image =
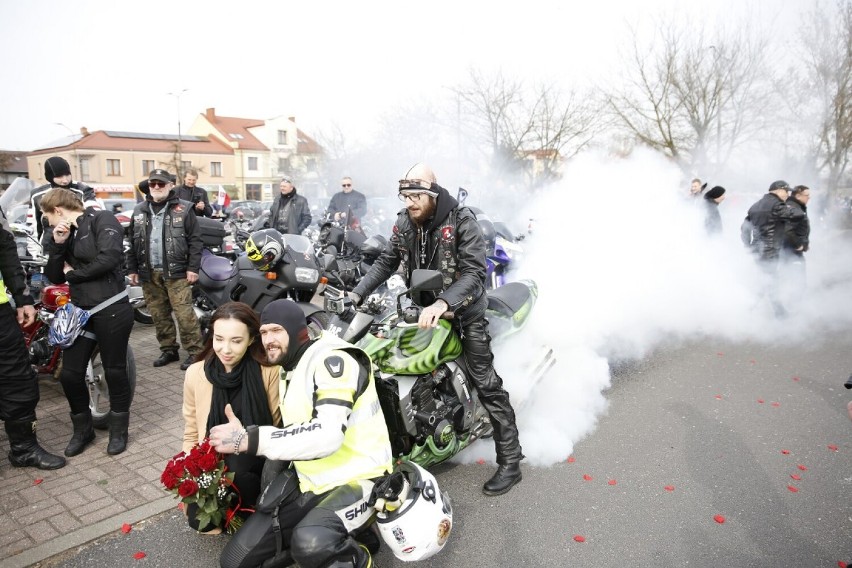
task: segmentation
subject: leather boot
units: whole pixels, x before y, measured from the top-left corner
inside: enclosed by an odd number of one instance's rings
[[[78,414],[70,413],[73,426],[73,434],[67,446],[64,451],[65,456],[72,457],[82,453],[85,448],[95,440],[91,411],[87,409],[86,411]]]
[[[109,431],[109,442],[107,448],[107,453],[111,455],[116,455],[125,451],[128,439],[129,412],[116,412],[110,411],[107,418]]]
[[[36,435],[36,423],[35,418],[21,421],[6,421],[4,425],[10,442],[10,450],[8,457],[11,464],[16,467],[34,467],[45,470],[59,469],[66,465],[66,460],[60,456],[50,454],[39,445]]]
[[[483,485],[483,494],[490,496],[495,496],[505,494],[516,484],[522,480],[522,474],[519,461],[511,463],[498,465],[497,472]]]

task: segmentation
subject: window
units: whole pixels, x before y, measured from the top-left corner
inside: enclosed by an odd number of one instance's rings
[[[287,131],[285,130],[279,130],[278,133],[278,144],[281,145],[287,145]]]
[[[317,170],[317,163],[315,159],[311,158],[307,160],[306,161],[306,168],[308,172],[316,172]]]
[[[222,177],[222,162],[210,162],[210,175],[213,177]]]
[[[182,172],[186,172],[192,169],[192,165],[191,161],[181,161],[181,170]]]
[[[258,169],[258,158],[256,157],[248,157],[248,170],[253,171],[257,171]]]
[[[246,184],[246,200],[261,201],[261,196],[262,184]]]
[[[288,158],[279,158],[278,163],[278,171],[279,175],[287,173],[290,164]]]
[[[89,158],[80,158],[79,162],[80,170],[81,181],[90,181],[91,177],[90,176],[90,162]]]
[[[106,162],[107,169],[106,174],[108,176],[121,176],[121,161],[118,159],[107,159]]]
[[[142,176],[148,176],[153,169],[156,169],[154,160],[142,160]]]

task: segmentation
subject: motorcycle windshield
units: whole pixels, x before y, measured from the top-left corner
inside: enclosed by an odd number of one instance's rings
[[[372,335],[366,336],[357,344],[369,354],[374,363],[382,372],[401,375],[416,375],[430,372],[440,364],[457,359],[462,353],[461,340],[447,321],[441,320],[436,328],[421,329],[415,326],[395,327],[387,338],[379,338]]]

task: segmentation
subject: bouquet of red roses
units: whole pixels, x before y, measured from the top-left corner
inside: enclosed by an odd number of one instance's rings
[[[240,505],[236,487],[233,483],[234,473],[228,471],[223,457],[211,447],[207,438],[193,447],[189,453],[182,452],[170,459],[161,475],[161,481],[165,488],[180,498],[185,505],[195,504],[199,507],[196,515],[200,528],[211,524],[216,527],[222,527],[229,533],[236,532],[243,518],[235,514]],[[235,496],[237,503],[233,503]]]

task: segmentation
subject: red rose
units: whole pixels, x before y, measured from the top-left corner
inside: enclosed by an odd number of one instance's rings
[[[199,477],[203,472],[197,460],[193,459],[187,461],[185,464],[186,471],[193,477]]]
[[[180,485],[178,489],[178,493],[180,497],[185,498],[194,495],[198,490],[198,484],[194,480],[190,479],[185,479]]]
[[[180,477],[175,475],[171,469],[167,467],[163,472],[161,476],[161,481],[164,486],[169,490],[173,490],[180,482]]]
[[[198,464],[204,472],[210,472],[216,469],[218,463],[218,459],[215,453],[211,452],[204,455],[198,460]]]
[[[205,438],[200,444],[199,446],[199,450],[203,453],[205,453],[209,452],[211,448],[209,438]]]

